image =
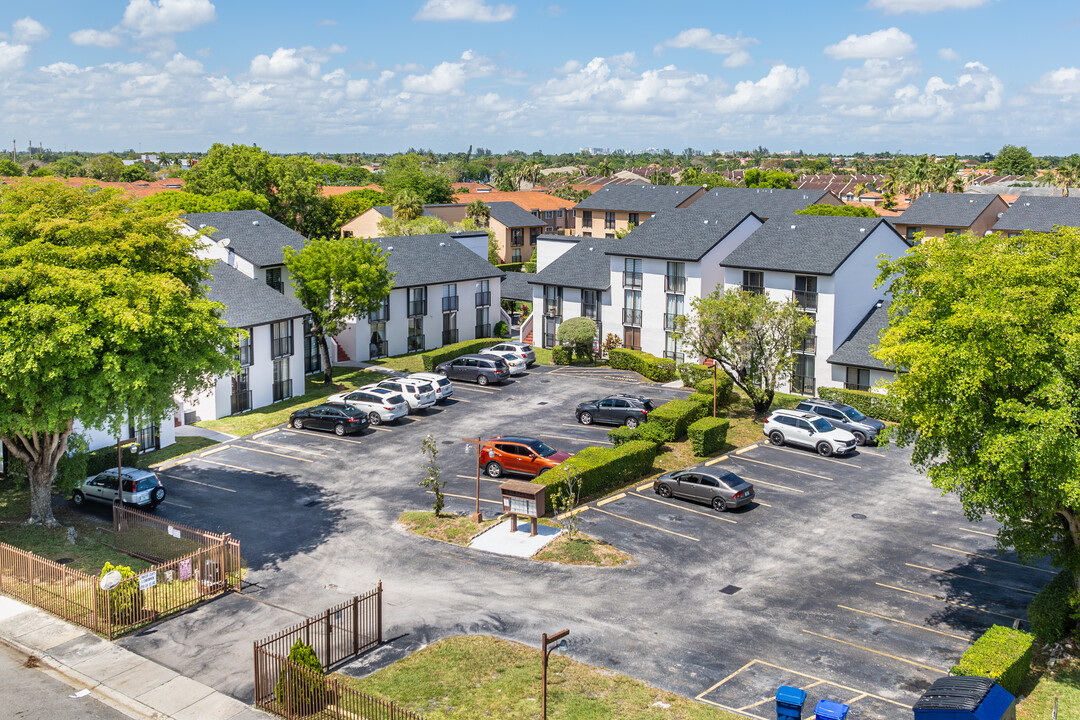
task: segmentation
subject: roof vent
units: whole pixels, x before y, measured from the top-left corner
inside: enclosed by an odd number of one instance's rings
[[[207,227],[205,223],[201,223],[199,226],[200,229],[204,229]]]
[[[593,247],[589,247],[589,251],[591,252],[595,249]]]
[[[254,226],[259,226],[260,224],[258,220],[256,220],[252,222],[253,227]]]
[[[969,199],[969,203],[973,203],[974,201],[973,199]]]
[[[393,251],[393,246],[388,246],[387,249],[389,251]]]
[[[1030,206],[1030,202],[1024,202],[1025,206]]]
[[[1004,214],[1003,212],[999,212],[998,214],[997,212],[997,217],[1000,219],[1003,215]]]
[[[439,245],[441,247],[445,247],[446,245],[446,243],[444,242],[440,242]]]
[[[790,227],[790,229],[795,230],[797,227],[797,225],[793,224]]]
[[[221,246],[224,247],[230,246],[229,245],[231,241],[229,238],[224,238],[221,242]]]
[[[709,221],[707,218],[705,221],[704,219],[704,223],[706,226],[709,222]]]
[[[858,230],[862,233],[866,232],[866,230],[865,228],[861,228]]]

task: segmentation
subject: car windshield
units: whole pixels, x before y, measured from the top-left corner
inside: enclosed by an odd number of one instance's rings
[[[450,381],[446,378],[442,378],[436,381],[441,387],[444,387],[450,384]]]
[[[833,429],[831,425],[825,419],[821,418],[817,418],[809,422],[815,430],[819,432],[828,432]]]
[[[143,478],[145,479],[138,480],[136,484],[136,491],[140,492],[152,490],[157,484],[155,480],[150,478]]]
[[[557,452],[555,449],[540,441],[536,441],[529,444],[532,450],[542,457],[549,457]]]
[[[428,393],[433,391],[433,388],[431,384],[426,384],[419,386],[418,391],[421,393]]]
[[[394,395],[386,398],[386,402],[393,405],[404,403],[405,401],[402,395]]]
[[[865,420],[866,416],[864,415],[858,410],[854,408],[849,409],[844,411],[844,413],[850,421],[859,422]]]

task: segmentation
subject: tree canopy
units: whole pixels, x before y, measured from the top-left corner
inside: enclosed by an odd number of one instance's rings
[[[1029,175],[1034,172],[1036,164],[1035,159],[1026,146],[1004,145],[991,163],[996,174],[1004,175]]]
[[[170,212],[191,213],[220,212],[240,210],[259,210],[269,215],[269,202],[266,197],[247,190],[226,190],[210,195],[199,195],[185,191],[156,193],[139,201],[144,205],[161,213]]]
[[[574,317],[566,320],[559,325],[557,332],[557,339],[560,344],[573,346],[573,351],[576,356],[592,359],[593,353],[593,345],[597,331],[597,326],[595,321],[587,317]]]
[[[866,217],[875,218],[879,217],[872,207],[865,205],[847,205],[847,204],[836,206],[825,204],[814,204],[795,212],[796,215],[844,216],[845,217]]]
[[[110,154],[103,154],[95,157],[87,164],[87,173],[89,177],[108,182],[115,182],[121,180],[121,176],[125,168],[122,161],[114,155]]]
[[[421,157],[414,152],[391,157],[383,168],[380,181],[384,190],[391,198],[396,198],[400,192],[407,189],[413,191],[422,204],[431,204],[450,203],[454,201],[454,194],[450,178],[438,171],[425,169]]]
[[[750,168],[744,172],[744,183],[747,188],[767,188],[790,189],[795,187],[796,175],[779,170],[760,170],[756,168]]]
[[[21,166],[9,158],[0,158],[0,177],[18,177],[23,176],[24,172]]]

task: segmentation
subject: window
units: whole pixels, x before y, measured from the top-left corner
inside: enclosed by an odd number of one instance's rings
[[[636,226],[640,224],[639,221],[639,213],[628,213],[628,220],[629,224]]]
[[[238,350],[239,364],[242,366],[249,366],[253,364],[253,328],[246,328],[239,339],[238,344]]]
[[[905,238],[910,241],[915,239],[916,234],[922,232],[923,228],[919,226],[907,226],[905,233]]]
[[[642,288],[642,260],[633,258],[625,258],[624,262],[623,283],[624,287]]]
[[[511,246],[524,246],[524,228],[511,228],[510,232],[511,234]]]
[[[512,253],[511,262],[515,263],[519,263],[523,262],[521,249],[516,247],[512,249]]]
[[[685,263],[681,262],[666,262],[665,291],[672,293],[685,293]]]
[[[281,276],[281,268],[270,268],[265,271],[266,284],[280,293],[284,293],[284,285]]]
[[[590,318],[597,321],[599,320],[598,307],[598,292],[594,290],[582,290],[582,316]]]
[[[442,313],[448,313],[456,312],[458,309],[458,300],[456,284],[448,284],[443,286],[442,303]]]
[[[582,235],[584,237],[592,237],[592,233],[590,232],[583,232]]]
[[[475,290],[474,305],[478,307],[485,306],[490,306],[491,302],[491,297],[489,280],[485,279],[477,282],[475,286]]]
[[[629,325],[640,326],[642,319],[642,311],[641,290],[624,289],[624,298],[623,325]]]
[[[681,344],[677,335],[669,332],[665,334],[665,348],[664,357],[679,363],[684,362],[685,355],[681,350]]]
[[[490,308],[486,306],[476,308],[476,317],[475,338],[485,338],[491,336],[490,315],[489,316]]]
[[[543,229],[545,233],[549,233],[553,231],[555,229],[551,226],[547,226]]]
[[[383,300],[382,306],[373,313],[369,314],[368,319],[371,324],[379,323],[384,323],[389,320],[390,308],[390,297],[388,294]]]
[[[408,315],[410,318],[427,314],[426,301],[426,287],[408,288]]]
[[[530,228],[529,239],[530,244],[534,245],[536,244],[541,233],[541,227],[534,227]]]
[[[419,315],[408,318],[407,352],[417,352],[425,349],[425,344],[423,322],[423,316]]]
[[[557,212],[557,217],[559,218],[563,218],[564,216],[564,209],[560,208]]]
[[[544,312],[545,316],[561,318],[562,314],[563,289],[559,286],[546,285],[544,288]]]
[[[670,332],[675,330],[676,318],[685,314],[684,309],[684,296],[676,294],[668,294],[666,297],[666,311],[664,315],[664,330]]]
[[[388,357],[388,348],[386,323],[384,322],[370,324],[371,335],[369,349],[369,357],[372,358]]]
[[[808,355],[797,355],[794,371],[791,380],[791,384],[792,392],[802,394],[813,395],[815,386],[814,369],[815,357]]]
[[[743,270],[743,275],[742,290],[753,293],[760,294],[764,294],[763,272]]]
[[[816,311],[818,302],[817,284],[818,278],[814,276],[795,275],[795,280],[794,299],[804,311]]]
[[[275,322],[270,325],[271,333],[271,358],[274,359],[282,357],[291,356],[293,351],[292,320],[283,320],[285,321]]]
[[[582,213],[582,228],[592,228],[592,210],[583,210]]]
[[[613,233],[605,233],[605,235],[604,237],[608,239],[613,239],[615,238],[615,234]]]
[[[605,212],[605,229],[615,229],[615,212]]]
[[[234,414],[247,411],[252,409],[252,396],[249,383],[249,369],[243,366],[238,374],[232,378],[231,410],[231,414]]]
[[[548,210],[550,211],[544,211],[543,216],[544,220],[551,220],[553,217],[553,211]]]
[[[457,312],[448,312],[443,314],[442,339],[442,344],[446,345],[458,342]]]
[[[624,347],[628,349],[639,350],[641,349],[641,331],[640,327],[624,327]]]
[[[846,389],[866,391],[870,391],[870,371],[866,369],[851,367],[847,367],[845,387]]]
[[[321,370],[321,356],[319,350],[319,338],[312,334],[312,325],[310,317],[304,318],[304,337],[303,344],[304,352],[305,374],[310,374]]]
[[[273,402],[280,401],[292,397],[292,382],[290,374],[290,364],[288,356],[274,360],[273,369],[273,379],[272,394]]]

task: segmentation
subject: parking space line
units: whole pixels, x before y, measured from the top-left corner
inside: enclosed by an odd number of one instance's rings
[[[341,441],[354,444],[364,444],[360,441],[352,440],[334,435],[325,435],[324,438],[336,441]],[[296,431],[286,432],[288,436],[301,435],[314,436],[314,433],[303,433],[303,435]]]
[[[904,564],[910,567],[943,574],[992,586],[1036,596],[1036,592],[1012,586],[992,582],[958,574],[953,572],[909,563]]]
[[[186,505],[167,500],[162,503],[169,506],[178,507],[188,509],[194,509],[190,506]]]
[[[371,425],[369,423],[369,429],[374,430],[387,432],[391,432],[392,430],[391,428]]]
[[[724,455],[709,461],[705,462],[705,466],[712,466],[728,459],[729,459],[729,455],[726,454]]]
[[[467,387],[463,386],[461,387],[455,386],[455,394],[459,390],[466,390],[479,393],[486,394],[494,394],[494,391],[488,390],[482,390],[478,388]]]
[[[744,713],[750,709],[772,701],[774,700],[774,697],[767,697],[763,699],[748,705],[742,707],[737,709],[737,712]]]
[[[598,512],[609,515],[616,518],[674,535],[696,542],[700,542],[699,539],[669,530],[653,525],[622,516],[599,508],[594,507],[593,509]]]
[[[560,521],[572,516],[579,514],[590,509],[590,507],[586,505],[587,506],[580,506],[568,512],[559,515],[554,517],[555,520]]]
[[[199,457],[206,457],[212,454],[220,452],[229,449],[230,445],[226,444],[223,444],[200,454]]]
[[[327,457],[324,453],[320,453],[295,447],[272,444],[273,443],[260,442],[252,440],[245,441],[247,442],[280,449],[286,449],[307,454],[315,455],[319,457]]]
[[[848,700],[843,704],[851,705],[858,701],[868,697],[867,693],[861,693]]]
[[[930,628],[920,625],[900,620],[876,613],[849,607],[844,605],[837,605],[839,608],[885,620],[918,629],[927,631],[966,642],[970,642],[970,638],[965,637]]]
[[[807,453],[782,447],[775,446],[770,444],[763,444],[759,447],[765,447],[773,450],[786,452],[806,457]],[[849,462],[826,457],[815,456],[815,459],[831,462],[859,469],[862,469],[862,466]],[[757,445],[751,446],[751,448],[759,446]]]
[[[718,515],[714,513],[710,513],[686,507],[660,499],[634,493],[630,493],[632,496],[670,506],[678,509],[734,524],[737,524],[737,521],[724,517]]]
[[[751,660],[743,666],[712,686],[694,698],[698,700],[702,700],[703,696],[709,694],[742,672],[758,662],[757,660]]]
[[[754,483],[791,491],[799,493],[804,493],[804,490],[783,485],[764,481],[744,476],[743,479]]]
[[[636,490],[639,493],[651,488],[654,483],[650,482],[644,484],[637,487]]]
[[[191,458],[189,457],[185,457],[174,462],[170,465],[166,466],[165,462],[155,464],[150,466],[153,469],[160,471],[167,470],[190,462]]]
[[[728,706],[703,698],[696,698],[700,701],[711,705],[731,713],[738,713],[757,720],[769,720],[768,718],[745,711],[740,712],[738,709]]]
[[[755,443],[750,445],[746,446],[735,451],[734,455],[741,455],[754,449],[759,445]]]
[[[239,449],[247,451],[261,453],[290,459],[298,461],[311,463],[315,461],[311,459],[270,451],[238,445],[234,445],[234,449]]]
[[[279,431],[279,428],[274,428],[269,430],[261,432],[251,436],[251,439],[254,440],[261,438]]]
[[[467,496],[448,493],[443,492],[442,495],[467,500],[471,502],[475,502],[475,496]],[[484,498],[480,498],[480,502],[502,506],[502,502],[490,500]],[[434,491],[427,491],[428,494],[434,494]]]
[[[586,425],[579,423],[572,424],[568,423],[562,423],[562,426],[583,429],[591,429],[600,430],[606,434],[607,430],[603,427],[599,427],[595,425]]]
[[[162,473],[167,478],[171,480],[177,480],[189,483],[220,490],[233,493],[237,493],[237,490],[223,487],[212,484],[168,474]]]
[[[271,473],[233,465],[212,460],[204,459],[204,462],[232,469],[264,475],[271,475]]]
[[[452,400],[456,402],[463,402],[467,403],[472,401],[470,401],[462,398],[457,398],[457,397],[452,395],[452,396],[443,399],[447,399]]]
[[[969,609],[988,614],[1006,618],[1010,620],[1019,620],[1023,622],[1025,618],[1020,618],[988,610],[956,601],[902,588],[881,583],[874,583],[879,586],[928,599]]]
[[[809,472],[787,467],[749,458],[744,457],[739,460],[768,466],[788,471],[802,474],[830,481],[834,480],[834,478],[829,477]]]
[[[501,484],[506,480],[492,478],[488,477],[482,473],[481,473],[479,478],[483,481],[493,482]],[[455,475],[457,478],[475,481],[476,477],[475,475],[470,475],[468,476],[460,474]]]
[[[587,443],[596,443],[606,445],[613,445],[613,443],[604,441],[594,440],[583,438],[579,438],[550,434],[540,434],[540,437],[547,437],[570,440]]]
[[[599,501],[596,504],[597,507],[605,505],[616,501],[624,498],[627,496],[626,493],[620,493],[616,495]]]
[[[1045,570],[1045,569],[992,557],[976,553],[958,549],[947,546],[932,544],[932,546],[940,549],[976,557],[991,561],[1023,568],[1054,575],[1057,575],[1056,571]]]
[[[940,673],[944,675],[949,675],[948,671],[937,668],[905,658],[880,651],[850,642],[803,629],[801,632],[817,637],[859,649],[878,655],[902,662],[931,671]]]
[[[960,527],[959,530],[964,531],[970,533],[983,535],[995,538],[999,536],[995,533],[990,533],[982,531],[972,529],[968,528]]]
[[[772,505],[762,502],[755,497],[753,501],[754,503],[765,507],[772,508]]]

